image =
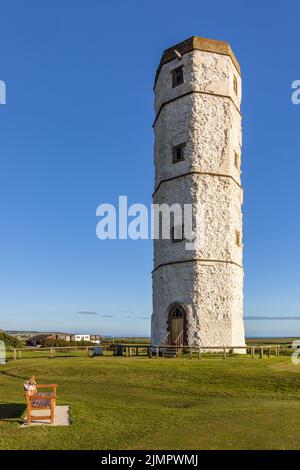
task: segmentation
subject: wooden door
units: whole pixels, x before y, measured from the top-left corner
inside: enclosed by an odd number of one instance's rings
[[[176,307],[171,313],[170,324],[170,343],[174,345],[179,336],[181,335],[181,344],[179,345],[183,344],[183,337],[182,333],[184,328],[184,318],[182,310],[180,308]]]

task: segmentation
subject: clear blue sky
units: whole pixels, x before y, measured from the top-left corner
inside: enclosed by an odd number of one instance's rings
[[[102,1],[54,0],[50,2],[3,0],[1,4],[0,52],[0,79],[7,83],[7,104],[0,107],[0,144],[1,148],[0,199],[1,220],[0,239],[1,252],[0,273],[0,328],[17,329],[92,331],[108,334],[149,334],[150,320],[151,306],[152,241],[99,241],[95,235],[97,205],[103,202],[116,202],[119,195],[128,194],[129,201],[150,204],[153,185],[153,78],[163,49],[194,35],[229,41],[241,65],[243,78],[243,182],[245,189],[244,220],[245,316],[300,316],[299,273],[300,269],[299,230],[299,140],[300,106],[291,105],[291,82],[300,78],[298,42],[300,6],[296,1],[279,2],[203,1]],[[300,321],[246,320],[247,335],[284,334],[300,335]],[[79,315],[78,311],[94,311],[102,315]]]

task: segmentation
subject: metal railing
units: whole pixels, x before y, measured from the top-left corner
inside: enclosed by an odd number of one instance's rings
[[[180,334],[178,336],[175,341],[175,346],[180,347],[184,346],[183,345],[183,329]]]
[[[163,344],[170,344],[170,332],[169,330],[166,336],[165,336],[163,340]]]

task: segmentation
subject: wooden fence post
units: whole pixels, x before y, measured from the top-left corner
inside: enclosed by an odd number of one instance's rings
[[[268,357],[270,357],[270,347],[268,347]]]
[[[226,359],[226,348],[224,348],[223,351],[223,359]]]
[[[14,351],[14,360],[17,360],[17,352],[15,348]]]
[[[193,357],[193,349],[191,346],[189,350],[189,356],[191,360]]]
[[[260,347],[260,359],[264,358],[263,357],[263,347]]]
[[[148,349],[148,357],[151,358],[152,358],[152,353],[151,346],[149,346]]]
[[[201,359],[201,349],[199,346],[198,351],[198,359]]]
[[[52,359],[54,356],[53,348],[51,346],[51,351],[50,349],[51,353],[51,354]]]
[[[253,346],[251,349],[251,356],[253,360],[255,356],[255,349]]]
[[[19,359],[23,358],[22,357],[22,353],[20,349],[19,351]]]

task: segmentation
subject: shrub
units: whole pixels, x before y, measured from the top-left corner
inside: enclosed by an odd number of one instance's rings
[[[85,346],[91,346],[95,345],[94,343],[86,341],[68,341],[61,339],[54,339],[46,338],[41,341],[41,346],[44,347],[58,347]]]
[[[10,348],[21,347],[22,345],[22,343],[16,338],[7,334],[4,332],[0,331],[0,341],[4,341],[6,347],[12,347]]]

